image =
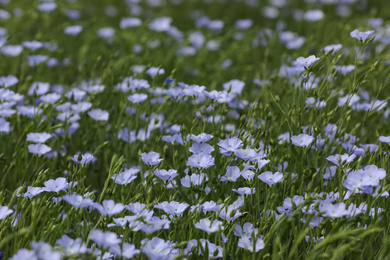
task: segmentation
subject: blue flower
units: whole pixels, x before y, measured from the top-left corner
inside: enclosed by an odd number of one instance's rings
[[[155,175],[163,181],[165,182],[169,181],[169,182],[173,180],[176,176],[178,176],[177,170],[171,169],[167,171],[168,170],[162,170],[156,169],[154,173],[154,175]]]
[[[139,169],[135,168],[131,168],[133,169],[128,169],[123,172],[118,173],[120,174],[115,174],[110,178],[115,181],[115,183],[122,185],[126,185],[130,183],[136,179],[137,177],[137,175],[136,175],[139,171]]]
[[[15,85],[19,82],[19,80],[16,76],[12,75],[10,75],[6,76],[0,77],[0,86],[5,87],[3,88],[8,88]]]
[[[199,221],[200,222],[195,223],[195,228],[200,229],[208,233],[208,234],[217,232],[220,230],[224,230],[223,224],[221,221],[215,220],[211,223],[210,219],[206,218],[204,218]]]
[[[0,49],[0,53],[6,56],[12,56],[14,57],[20,55],[23,51],[23,47],[20,45],[6,45],[1,48]]]
[[[350,36],[362,42],[364,42],[376,31],[372,30],[364,32],[361,32],[357,29],[356,29],[350,33]]]
[[[348,210],[347,212],[345,203],[341,202],[333,205],[332,203],[328,202],[321,204],[320,207],[320,212],[322,212],[324,217],[337,218],[339,218],[348,215]]]
[[[253,239],[249,237],[245,236],[244,236],[240,238],[237,245],[240,247],[245,249],[251,252],[257,252],[264,248],[266,246],[261,238],[257,238]],[[254,239],[255,241],[255,242],[253,241]]]
[[[293,65],[296,66],[308,67],[312,66],[315,62],[319,60],[320,59],[315,56],[316,55],[312,55],[306,58],[302,57],[297,58],[296,61],[293,62]]]
[[[138,27],[142,25],[142,21],[138,18],[133,17],[130,17],[126,18],[122,18],[120,22],[120,28],[122,29]]]
[[[38,144],[32,144],[28,145],[29,152],[33,154],[35,154],[39,156],[43,155],[51,151],[53,149],[48,146],[44,144],[40,144],[40,143]]]
[[[266,171],[258,176],[259,179],[266,183],[270,186],[271,186],[279,182],[283,181],[283,174],[280,172],[276,172],[273,174],[272,172],[268,171]]]
[[[127,99],[131,102],[136,104],[141,103],[143,103],[148,97],[148,95],[146,94],[141,94],[135,93],[137,94],[129,95]]]
[[[38,143],[45,143],[48,139],[52,138],[52,135],[48,133],[44,132],[42,133],[31,133],[27,134],[27,136],[26,140],[31,142]]]
[[[153,152],[154,151],[147,153],[143,153],[141,154],[141,158],[142,160],[145,164],[150,166],[159,164],[163,159],[160,159],[160,157],[159,153]]]
[[[149,259],[154,260],[163,260],[174,259],[175,255],[179,253],[177,250],[172,247],[176,244],[170,241],[164,241],[163,239],[156,237],[155,237],[150,240],[146,239],[141,241],[142,247],[142,251]]]
[[[87,252],[87,248],[85,243],[82,242],[81,238],[78,238],[74,240],[69,237],[70,236],[64,235],[61,238],[56,241],[56,244],[60,246],[66,256],[71,256],[77,254],[83,254]]]
[[[82,32],[83,28],[81,25],[72,25],[74,26],[69,26],[64,29],[64,33],[68,35],[75,36]]]
[[[100,230],[96,229],[94,230],[92,230],[89,236],[90,236],[91,240],[93,240],[98,245],[104,248],[108,248],[119,244],[121,242],[121,238],[120,240],[115,233],[111,232],[104,232]]]
[[[356,157],[356,155],[352,154],[351,156],[347,154],[342,154],[344,155],[335,154],[337,155],[332,155],[327,157],[326,159],[331,162],[338,166],[341,165],[347,164],[353,161]]]
[[[92,206],[93,200],[89,198],[84,197],[75,193],[71,194],[72,195],[66,194],[63,198],[63,200],[67,202],[73,206],[75,208],[87,208],[91,206]]]
[[[85,165],[89,163],[95,159],[95,157],[90,153],[86,153],[82,155],[81,154],[81,159],[80,161],[78,160],[80,155],[80,153],[75,154],[72,158],[72,159],[76,164]]]
[[[220,178],[220,180],[224,182],[225,181],[236,182],[240,176],[241,176],[239,167],[235,166],[227,166],[226,168],[227,170],[225,175]]]
[[[92,204],[94,208],[98,210],[100,214],[104,215],[105,216],[112,216],[118,214],[122,212],[124,208],[124,205],[120,203],[117,203],[117,204],[112,200],[104,200],[102,203],[102,205],[96,202]]]
[[[125,242],[124,244],[123,242],[122,248],[118,245],[114,245],[110,247],[110,252],[114,253],[115,255],[126,259],[130,259],[131,258],[135,255],[140,253],[140,249],[136,249],[135,245],[131,244]]]
[[[88,115],[96,121],[107,121],[109,117],[109,113],[106,111],[99,109],[94,109],[90,111],[89,110]]]
[[[209,134],[202,133],[198,135],[195,135],[191,134],[190,136],[191,140],[192,140],[197,143],[204,143],[210,141],[213,137],[213,136]]]
[[[189,157],[186,165],[189,166],[197,168],[202,168],[206,169],[214,165],[214,157],[210,156],[212,155],[205,154],[201,154],[197,155],[195,154]]]
[[[45,181],[43,190],[49,192],[54,192],[58,193],[60,191],[66,191],[68,188],[69,184],[66,179],[67,178],[61,177],[58,178],[54,180],[52,179]]]
[[[190,146],[189,151],[196,155],[206,154],[210,154],[216,149],[210,145],[206,143],[193,143],[191,147]]]
[[[235,137],[231,138],[228,138],[224,140],[220,140],[218,143],[218,146],[220,146],[220,153],[224,155],[229,156],[238,149],[243,146],[242,142],[239,138]]]
[[[9,215],[13,213],[13,210],[8,208],[7,206],[1,206],[0,204],[0,220],[3,219]]]
[[[300,134],[297,136],[292,136],[291,138],[292,144],[293,144],[300,147],[308,147],[313,142],[314,138],[312,136],[305,134]]]
[[[165,73],[165,70],[162,68],[154,67],[150,67],[150,68],[146,70],[146,74],[147,74],[152,77],[154,77],[158,75],[161,75]]]
[[[182,203],[174,201],[169,202],[165,201],[154,206],[154,208],[157,208],[162,210],[166,213],[168,214],[177,216],[182,215],[182,214],[188,207],[190,205],[186,203]]]

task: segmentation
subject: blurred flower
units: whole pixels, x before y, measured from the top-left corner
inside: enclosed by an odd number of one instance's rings
[[[147,165],[151,165],[150,166],[159,164],[163,159],[160,159],[160,154],[152,151],[153,152],[146,153],[142,153],[141,156],[142,161]]]
[[[368,31],[364,32],[361,32],[357,29],[356,29],[350,33],[350,36],[362,42],[366,41],[375,31],[373,30]]]
[[[0,220],[3,219],[9,215],[13,213],[13,210],[8,208],[7,206],[1,206],[0,204]]]
[[[224,230],[223,224],[221,221],[215,220],[211,223],[210,219],[206,218],[204,218],[199,221],[200,222],[195,223],[194,227],[202,230],[208,233],[208,234],[217,232],[220,230]]]
[[[51,151],[53,149],[48,146],[44,144],[40,144],[40,143],[38,144],[32,144],[28,145],[29,152],[33,154],[35,154],[39,156],[43,155]]]
[[[292,144],[293,144],[299,147],[308,147],[313,142],[314,138],[312,136],[305,134],[300,134],[297,136],[292,136],[291,139]]]
[[[96,229],[90,232],[90,239],[97,243],[100,246],[104,248],[107,248],[118,245],[121,241],[121,239],[119,239],[115,233],[111,232],[104,232],[100,230]]]

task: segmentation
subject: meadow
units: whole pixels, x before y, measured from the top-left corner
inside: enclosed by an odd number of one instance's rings
[[[390,259],[390,214],[389,210],[390,105],[390,1],[375,0],[89,0],[0,0],[0,259],[23,260],[104,259]]]

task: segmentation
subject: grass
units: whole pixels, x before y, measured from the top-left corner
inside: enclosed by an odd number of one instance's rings
[[[0,24],[8,33],[3,33],[4,45],[19,45],[26,41],[47,42],[46,46],[34,51],[24,46],[23,52],[15,56],[0,54],[0,76],[15,75],[19,82],[12,86],[0,88],[1,115],[10,125],[9,131],[0,124],[0,204],[14,211],[0,218],[0,250],[8,260],[24,247],[40,259],[122,259],[109,245],[90,233],[94,230],[111,231],[122,240],[119,245],[129,242],[142,252],[134,255],[134,259],[207,259],[213,257],[228,259],[387,259],[390,240],[388,204],[389,178],[387,174],[374,185],[363,183],[361,189],[349,193],[346,184],[350,172],[361,172],[365,166],[374,165],[388,172],[390,144],[379,140],[380,136],[388,136],[389,63],[388,24],[390,3],[383,1],[360,1],[346,5],[288,1],[282,6],[273,5],[280,14],[272,20],[261,12],[267,4],[263,1],[255,8],[240,1],[142,1],[138,4],[127,1],[58,1],[54,11],[47,13],[38,10],[39,1],[14,0],[0,6],[11,15],[9,19],[0,19]],[[75,192],[101,204],[106,199],[122,204],[145,203],[147,209],[154,212],[154,218],[134,214],[126,209],[112,216],[101,214],[96,205],[89,208],[76,208],[60,198]],[[193,143],[187,135],[210,134],[214,166],[202,169],[187,165]],[[265,154],[263,160],[270,160],[262,168],[258,159],[240,159],[235,151],[228,155],[221,154],[219,141],[235,137],[240,138],[243,146]],[[182,84],[205,86],[205,90],[222,92],[224,83],[234,79],[242,81],[245,85],[241,94],[232,86],[226,89],[233,98],[231,102],[215,101],[201,93],[189,94],[192,88]],[[27,187],[45,187],[45,182],[60,177],[77,183],[57,192],[46,191],[26,199]],[[345,203],[346,208],[366,204],[361,213],[334,217],[325,216],[323,204],[331,198],[331,204]],[[52,133],[45,143],[53,151],[40,156],[29,152],[28,133]],[[236,225],[242,226],[249,222],[259,231],[247,235],[248,240],[265,242],[262,249],[239,247],[243,239],[235,234]],[[248,180],[240,176],[236,182],[221,182],[220,177],[224,175],[228,166],[237,166],[242,171],[253,164],[254,179]],[[326,159],[330,156],[345,153],[358,155],[352,162],[335,167],[335,174],[332,179],[323,178],[326,171],[335,164]],[[382,18],[384,22],[367,41],[361,42],[349,36],[352,30],[368,31],[374,28],[368,22],[370,18]],[[292,67],[296,58],[314,55],[320,59],[300,72],[287,75],[286,66]],[[148,28],[152,20],[159,17],[171,17],[174,28],[167,32],[159,32]],[[57,240],[65,235],[72,239],[80,238],[88,250],[70,252]],[[114,175],[130,167],[138,167],[133,181],[126,185],[116,184]],[[154,207],[164,201],[186,203],[188,207],[179,215]],[[203,218],[221,221],[223,227],[210,234],[194,226]],[[223,21],[223,29],[215,30],[195,26],[195,21],[202,16]],[[300,48],[291,49],[280,39],[288,31],[306,39]],[[323,19],[313,22],[296,19],[299,10],[304,12],[319,8],[325,15]],[[266,171],[283,173],[283,181],[269,186],[257,177]],[[183,186],[182,177],[203,172],[209,177],[200,185]],[[176,244],[160,248],[154,257],[146,245],[156,237]],[[31,66],[27,58],[39,54],[55,58],[61,63],[52,67],[48,61]],[[306,148],[294,145],[289,137],[305,133],[315,138]],[[122,29],[118,26],[123,17],[137,17],[143,21],[140,27]],[[178,175],[173,182],[160,180],[154,173],[157,169],[176,170]],[[163,160],[155,165],[146,165],[140,154],[156,151]],[[131,91],[121,91],[118,86],[126,88],[128,76],[149,83],[149,88],[138,88],[130,82]],[[71,159],[75,154],[93,153],[95,160],[84,165],[77,164]],[[213,201],[220,206],[206,212],[191,211],[191,206]],[[34,82],[48,82],[51,88],[43,93],[28,94]],[[109,113],[108,121],[98,121],[87,114],[93,109],[102,109]],[[86,101],[93,107],[79,113],[67,108],[67,102],[74,104]],[[244,204],[236,206],[241,196],[232,190],[243,187],[254,189],[254,194],[244,196]],[[64,34],[64,27],[80,24],[84,29],[78,36]],[[148,94],[147,101],[137,104],[128,101],[128,96],[135,93]],[[97,30],[104,27],[112,27],[116,33],[108,39],[99,38]],[[17,106],[33,105],[42,112],[28,117]],[[282,204],[302,195],[302,204],[294,204],[283,215]],[[325,101],[327,106],[320,108],[309,107],[306,102],[309,97]],[[240,19],[252,19],[253,25],[247,29],[235,28],[235,22]],[[58,93],[61,97],[53,103],[42,103],[42,95]],[[342,43],[342,49],[334,53],[322,51],[326,45]],[[108,226],[116,218],[129,218],[127,226]],[[66,14],[70,9],[79,10],[81,17],[72,21]],[[151,76],[146,72],[151,67],[164,69],[165,74]],[[180,48],[193,46],[194,55],[180,55]],[[337,66],[355,65],[355,69],[344,75]],[[34,246],[33,241],[41,241],[50,245],[40,251]],[[139,231],[142,224],[150,227],[153,222],[156,228],[154,232]],[[213,51],[206,47],[210,40],[218,41],[219,47]],[[201,238],[220,247],[213,253],[213,246],[202,246]],[[66,94],[70,91],[87,90],[82,97]],[[337,12],[346,7],[350,8],[349,16],[341,17]],[[59,115],[65,111],[79,117],[60,119]],[[201,32],[200,45],[196,48],[194,32]],[[196,240],[193,250],[185,251],[188,241]],[[231,211],[225,219],[219,215],[230,206]],[[163,141],[167,135],[176,135],[176,141]],[[375,186],[381,196],[366,191]],[[88,90],[92,86],[104,86],[100,91]],[[143,47],[139,53],[133,51],[136,44]],[[6,89],[13,91],[12,98],[5,96]],[[21,16],[14,15],[16,7],[23,11]],[[107,6],[115,11],[113,15],[107,15]],[[106,258],[99,257],[96,247],[104,253]],[[354,105],[353,93],[361,98]],[[134,72],[138,65],[146,66],[139,72]],[[175,79],[174,83],[167,84],[167,77]],[[339,102],[342,96],[346,99],[345,106]],[[287,133],[287,142],[280,136]],[[12,259],[27,259],[17,255]],[[175,98],[172,88],[178,93]]]

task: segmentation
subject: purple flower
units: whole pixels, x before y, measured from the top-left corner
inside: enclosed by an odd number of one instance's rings
[[[309,22],[313,22],[318,21],[323,19],[324,17],[325,16],[323,11],[318,9],[314,9],[316,10],[308,10],[304,15],[304,20]]]
[[[314,56],[316,55],[312,55],[306,58],[302,57],[297,58],[295,62],[293,62],[293,64],[294,66],[309,67],[315,63],[315,62],[319,60],[320,59]]]
[[[0,118],[0,133],[9,133],[10,131],[10,123],[5,120],[6,119]]]
[[[203,252],[206,252],[206,247],[209,255],[207,256],[204,256],[208,258],[208,259],[212,259],[221,258],[223,255],[223,248],[220,246],[218,246],[205,239],[200,239],[199,241],[194,239],[188,242],[187,247],[184,251],[185,254],[191,255],[193,247],[197,247],[200,243],[201,247],[197,252],[199,253],[197,254],[203,255]]]
[[[189,151],[196,155],[206,154],[210,154],[216,149],[210,145],[206,143],[193,143],[191,147],[190,146]]]
[[[242,228],[240,225],[236,224],[234,232],[234,236],[245,237],[251,238],[253,233],[256,237],[258,233],[258,228],[254,228],[253,224],[248,222],[244,224]]]
[[[137,177],[137,175],[136,175],[139,171],[139,169],[133,168],[132,169],[128,169],[123,172],[118,173],[120,174],[115,174],[110,178],[115,181],[115,183],[122,185],[126,185],[130,183],[136,179]]]
[[[119,245],[120,241],[121,243],[121,239],[119,239],[115,233],[111,232],[104,232],[100,230],[96,229],[94,230],[92,230],[90,234],[90,238],[100,246],[104,248],[113,247],[111,246]]]
[[[314,137],[311,136],[306,134],[300,134],[297,136],[292,136],[291,138],[292,144],[293,144],[299,147],[307,147],[313,142],[314,138]]]
[[[221,221],[215,220],[211,223],[210,219],[206,218],[204,218],[199,221],[200,222],[195,223],[195,228],[200,229],[208,233],[208,234],[218,232],[218,230],[224,230],[223,224]]]
[[[23,47],[20,45],[6,45],[1,48],[0,49],[0,53],[7,56],[11,56],[14,57],[20,55],[23,51]]]
[[[93,203],[93,207],[98,210],[100,214],[107,216],[112,216],[118,214],[122,212],[124,208],[123,204],[119,203],[116,204],[113,200],[104,200],[102,203],[102,205],[98,203]]]
[[[78,152],[77,154],[75,154],[72,158],[72,159],[76,164],[85,165],[89,163],[90,162],[96,158],[90,153],[86,153],[82,155],[81,156],[81,160],[79,161],[78,159],[80,155],[79,154]]]
[[[156,169],[154,173],[154,175],[155,175],[163,181],[166,182],[168,181],[169,182],[173,180],[176,176],[178,176],[177,170],[171,169],[167,171],[168,170],[162,170]]]
[[[356,157],[357,156],[353,154],[350,156],[347,154],[342,154],[344,155],[335,154],[337,155],[332,155],[326,158],[329,161],[339,166],[342,165],[347,164],[353,161]]]
[[[160,159],[160,157],[159,153],[153,152],[154,151],[147,153],[143,153],[141,154],[141,158],[142,160],[145,164],[150,166],[159,164],[163,159]]]
[[[195,135],[191,134],[190,138],[192,138],[190,139],[197,143],[204,143],[210,141],[213,137],[213,136],[209,134],[202,133],[198,135]]]
[[[92,206],[93,200],[89,198],[86,198],[82,196],[75,193],[71,195],[68,194],[63,197],[63,200],[67,202],[73,206],[75,208],[87,208],[91,206]]]
[[[221,181],[225,181],[236,182],[240,176],[241,176],[239,167],[235,166],[227,166],[226,168],[227,170],[225,175],[220,178]]]
[[[272,172],[268,171],[266,171],[258,176],[259,179],[271,186],[279,182],[283,181],[283,174],[280,172],[276,172],[273,174]]]
[[[326,53],[332,50],[333,50],[332,53],[333,54],[340,50],[342,47],[342,45],[340,44],[332,44],[334,45],[329,45],[323,48],[324,52]]]
[[[109,113],[106,111],[99,109],[94,109],[90,111],[89,110],[88,114],[90,117],[96,121],[107,121],[109,117]]]
[[[65,34],[75,36],[82,32],[83,28],[81,25],[72,25],[74,26],[69,26],[64,29],[64,32]]]
[[[12,258],[9,259],[12,260],[23,260],[27,259],[32,260],[38,260],[38,259],[34,251],[23,248],[23,249],[18,250],[15,255],[14,254]]]
[[[242,196],[245,195],[251,195],[255,193],[255,188],[252,188],[245,187],[237,189],[232,189],[232,191],[236,192],[240,195]]]
[[[255,238],[255,242],[254,244],[253,239],[246,236],[244,236],[240,238],[237,245],[240,247],[245,249],[251,252],[257,252],[264,248],[266,246],[261,238]]]
[[[33,154],[35,154],[39,156],[43,155],[51,151],[53,149],[48,146],[44,144],[30,144],[32,145],[28,145],[29,152]]]
[[[374,30],[363,32],[361,32],[357,29],[356,29],[350,33],[350,36],[362,42],[366,41],[375,31]]]
[[[41,193],[45,191],[43,189],[39,187],[34,187],[30,186],[28,187],[27,188],[27,192],[23,194],[23,197],[28,199],[32,198]]]
[[[9,215],[13,213],[13,210],[8,208],[7,206],[1,206],[0,204],[0,220],[3,219]]]
[[[236,94],[237,95],[241,95],[243,89],[245,85],[245,82],[235,79],[233,80],[232,80],[223,84],[223,86],[224,90],[228,90],[230,87],[230,93]]]
[[[237,149],[235,152],[236,157],[240,158],[241,159],[246,161],[254,159],[258,154],[257,153],[254,149],[248,148],[246,149]]]
[[[145,73],[152,77],[154,77],[158,75],[161,75],[165,73],[165,70],[163,68],[151,67],[148,69],[147,69]]]
[[[140,249],[136,249],[135,245],[127,243],[123,243],[122,248],[118,245],[114,245],[110,247],[110,252],[114,253],[117,256],[127,259],[129,259],[136,255],[140,253]]]
[[[246,179],[247,180],[252,180],[255,174],[253,171],[249,170],[245,170],[240,173],[242,177]]]
[[[101,28],[97,31],[97,35],[101,38],[106,39],[113,37],[115,33],[115,30],[113,28],[109,27],[103,27],[105,28]]]
[[[12,75],[10,75],[6,76],[0,77],[0,86],[5,87],[3,88],[8,88],[15,85],[19,82],[19,80],[16,76]]]
[[[170,241],[164,241],[164,240],[157,237],[155,237],[150,240],[143,240],[141,241],[142,247],[142,251],[149,259],[154,260],[163,260],[174,259],[175,255],[179,252],[177,250],[173,248],[175,244]]]
[[[69,237],[70,236],[64,235],[61,238],[56,241],[56,244],[60,246],[66,256],[71,256],[75,254],[83,254],[87,252],[87,248],[85,243],[82,242],[81,238],[78,238],[74,240]]]
[[[187,209],[189,205],[186,203],[182,203],[174,201],[169,202],[165,201],[154,206],[154,208],[157,208],[162,210],[166,213],[168,214],[177,216],[182,215],[183,212]]]
[[[127,99],[131,102],[136,104],[141,103],[143,103],[148,97],[148,95],[146,94],[141,94],[135,93],[137,94],[129,95]]]
[[[57,251],[53,251],[51,245],[41,241],[37,242],[31,242],[30,244],[38,259],[43,259],[58,260],[62,259],[62,255],[61,253]]]
[[[385,143],[390,144],[390,136],[380,136],[379,139],[380,142],[384,142]]]
[[[50,87],[50,83],[44,82],[34,82],[29,89],[28,94],[30,96],[34,95],[35,94],[39,96],[46,94],[49,91]]]
[[[187,175],[183,178],[181,179],[181,183],[183,186],[188,188],[192,186],[190,185],[201,185],[205,179],[206,181],[208,180],[208,176],[204,173],[199,173],[201,174],[192,174],[191,176]]]
[[[229,156],[238,149],[243,146],[242,142],[239,138],[235,137],[231,138],[228,138],[224,140],[220,140],[218,143],[218,145],[220,148],[220,153],[224,155]]]
[[[54,2],[45,2],[47,3],[43,3],[39,5],[38,6],[38,10],[42,12],[49,13],[55,10],[57,6],[58,5]]]
[[[171,26],[172,18],[170,17],[161,17],[154,19],[150,24],[149,22],[148,28],[151,30],[160,32],[167,31],[168,31]]]
[[[26,140],[31,142],[38,143],[45,143],[46,141],[52,137],[52,135],[48,133],[44,132],[42,133],[31,133],[27,134],[27,136]]]
[[[49,192],[54,192],[58,193],[60,191],[65,191],[68,189],[68,185],[69,185],[66,179],[67,178],[60,177],[54,180],[52,179],[45,181],[45,188],[44,186],[43,190]]]
[[[326,217],[335,218],[339,218],[348,215],[348,211],[346,209],[345,203],[341,202],[333,205],[332,203],[328,202],[321,204],[320,207],[320,212],[323,212],[323,216]]]
[[[142,25],[142,21],[138,18],[130,17],[128,18],[122,18],[120,24],[120,28],[122,29],[138,27]]]
[[[39,101],[43,103],[44,104],[53,104],[57,102],[61,97],[61,95],[56,93],[51,93],[44,95],[40,96]]]
[[[37,50],[43,47],[43,43],[38,41],[25,41],[22,43],[23,47],[24,47],[31,50]]]
[[[214,165],[214,157],[213,157],[210,155],[206,154],[202,154],[198,155],[195,154],[189,157],[186,165],[189,166],[197,168],[202,168],[206,169]]]

